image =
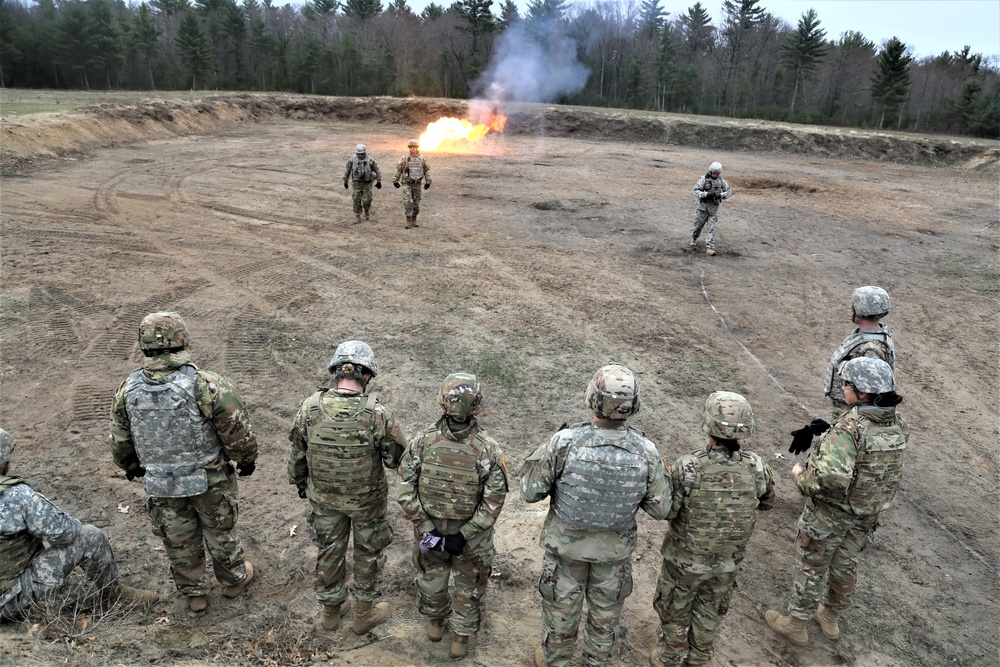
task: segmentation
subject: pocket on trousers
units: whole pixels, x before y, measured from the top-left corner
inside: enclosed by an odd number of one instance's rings
[[[629,562],[623,569],[620,578],[620,585],[617,600],[622,601],[626,599],[632,593],[634,585],[631,564]]]
[[[538,590],[544,600],[551,603],[555,601],[556,577],[556,561],[546,553],[543,557],[542,568],[538,584]]]

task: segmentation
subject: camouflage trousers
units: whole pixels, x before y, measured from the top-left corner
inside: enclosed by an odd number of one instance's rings
[[[107,535],[95,526],[84,524],[73,542],[63,547],[50,546],[37,554],[15,584],[20,590],[8,601],[0,606],[0,619],[15,620],[22,618],[34,603],[41,600],[64,585],[66,579],[78,565],[100,591],[117,581],[118,575],[111,548]]]
[[[602,665],[610,661],[618,636],[621,616],[626,598],[631,594],[633,585],[630,559],[609,563],[592,563],[562,559],[546,550],[543,557],[542,570],[538,586],[542,599],[542,646],[546,663],[552,667],[564,667],[573,657],[585,598],[587,603],[588,613],[583,635],[583,664],[590,666]]]
[[[696,213],[692,230],[692,239],[697,240],[707,222],[706,239],[706,248],[715,248],[715,242],[714,238],[718,219],[718,215],[720,204],[700,202],[696,209]]]
[[[434,619],[450,617],[450,630],[455,635],[472,636],[478,631],[482,618],[483,604],[495,554],[491,530],[477,535],[456,557],[442,551],[420,552],[418,545],[423,533],[415,532],[413,559],[417,572],[416,578],[419,600],[419,613]],[[449,599],[449,577],[454,574],[454,592]]]
[[[383,497],[378,501],[380,505],[374,514],[369,510],[358,512],[341,512],[318,506],[311,506],[308,519],[313,540],[319,549],[316,566],[316,599],[323,606],[334,606],[343,604],[348,598],[346,557],[353,528],[354,555],[353,572],[353,593],[357,601],[374,601],[382,595],[377,586],[380,582],[386,559],[383,553],[392,541],[393,532],[388,520],[387,498]]]
[[[656,648],[660,661],[665,665],[707,665],[714,654],[714,643],[720,620],[720,613],[728,609],[729,599],[736,580],[736,571],[702,574],[690,574],[680,571],[673,563],[663,560],[653,606],[660,618],[661,626]]]
[[[235,586],[246,578],[243,546],[236,530],[238,515],[238,489],[235,476],[231,471],[225,479],[210,486],[206,492],[196,496],[181,498],[166,498],[150,497],[145,505],[153,524],[153,534],[161,538],[170,564],[171,573],[178,591],[188,597],[208,595],[213,585],[206,569],[205,547],[211,555],[215,577],[222,586]]]
[[[838,613],[850,608],[857,581],[857,570],[860,556],[873,541],[878,519],[877,515],[857,516],[820,503],[814,506],[811,501],[800,516],[796,541],[797,565],[789,610],[789,615],[806,620],[810,619],[819,603]]]
[[[422,195],[422,181],[418,181],[411,184],[402,183],[402,191],[404,206],[404,212],[407,218],[418,216],[420,209],[420,203]]]
[[[352,194],[353,212],[358,215],[363,211],[368,213],[373,200],[373,183],[356,180],[352,180]]]

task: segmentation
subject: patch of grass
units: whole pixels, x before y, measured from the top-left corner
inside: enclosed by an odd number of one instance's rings
[[[0,115],[7,117],[22,116],[45,113],[70,112],[80,108],[100,104],[130,105],[151,99],[197,99],[205,95],[196,95],[189,91],[68,91],[13,89],[5,88],[0,94]]]

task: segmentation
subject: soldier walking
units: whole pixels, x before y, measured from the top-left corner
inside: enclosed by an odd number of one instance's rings
[[[426,190],[431,187],[431,176],[427,160],[419,152],[419,143],[416,139],[412,139],[407,143],[408,153],[402,156],[397,163],[393,178],[393,186],[400,189],[402,180],[403,192],[404,210],[406,217],[406,229],[419,227],[416,221],[419,213],[421,197],[421,189]]]
[[[749,402],[739,394],[721,390],[711,394],[706,401],[702,428],[708,435],[707,447],[678,459],[671,468],[673,493],[669,519],[670,525],[661,550],[663,560],[654,605],[661,622],[659,638],[650,655],[650,666],[675,665],[707,665],[712,659],[720,615],[726,613],[739,568],[754,527],[758,511],[774,509],[773,472],[758,455],[741,449],[741,441],[754,433],[755,419]]]
[[[99,591],[102,604],[106,608],[117,602],[147,606],[158,598],[153,591],[132,588],[121,583],[108,538],[104,531],[68,515],[47,499],[32,489],[23,479],[8,474],[15,443],[7,431],[0,427],[0,621],[22,619],[31,607],[62,587],[70,574],[76,567],[80,566]],[[88,622],[79,618],[77,627]]]
[[[732,193],[730,186],[722,177],[722,164],[714,161],[706,174],[698,179],[692,191],[694,195],[698,200],[690,245],[694,249],[697,245],[697,241],[707,221],[706,253],[709,257],[717,255],[715,243],[715,233],[721,201],[729,198]]]
[[[226,598],[236,598],[254,578],[253,566],[246,558],[236,527],[238,512],[237,473],[230,462],[235,462],[240,478],[253,474],[259,449],[249,414],[236,387],[223,376],[196,367],[190,359],[188,327],[177,312],[157,312],[146,316],[139,326],[138,343],[144,355],[143,366],[128,376],[116,393],[111,410],[110,448],[115,464],[124,471],[128,480],[143,478],[148,498],[145,506],[152,522],[154,534],[162,539],[176,587],[193,613],[206,610],[212,584],[206,569],[205,546],[210,554],[215,575]]]
[[[383,553],[392,541],[393,533],[388,518],[388,488],[384,468],[396,469],[408,442],[400,423],[368,388],[370,381],[379,373],[375,355],[367,343],[351,339],[339,345],[327,366],[336,383],[335,389],[320,389],[303,402],[293,422],[289,436],[291,451],[288,466],[289,482],[297,486],[299,497],[309,500],[308,522],[313,539],[319,550],[316,567],[316,593],[319,604],[323,606],[322,623],[326,630],[338,629],[348,594],[346,555],[352,532],[354,541],[354,594],[356,605],[352,631],[362,635],[389,618],[390,608],[387,602],[376,602],[381,595],[377,587],[385,560]]]
[[[561,429],[530,456],[521,469],[521,497],[530,504],[551,497],[540,540],[544,552],[538,588],[542,598],[542,641],[534,656],[536,667],[564,667],[573,658],[584,599],[589,607],[583,634],[583,663],[588,666],[602,665],[610,661],[618,635],[624,602],[632,590],[631,555],[637,545],[636,513],[640,508],[655,519],[666,519],[671,507],[672,485],[655,445],[625,423],[640,407],[639,383],[633,373],[624,366],[613,364],[598,369],[588,386],[585,399],[593,418]]]
[[[365,144],[358,144],[355,149],[355,155],[348,160],[343,182],[345,189],[352,188],[352,196],[353,210],[356,217],[356,224],[361,222],[362,210],[366,221],[370,219],[370,209],[373,199],[372,186],[373,182],[376,189],[382,189],[381,174],[375,159],[367,154],[367,150]]]
[[[508,487],[504,456],[498,443],[481,428],[476,416],[482,411],[485,401],[483,390],[475,374],[453,373],[446,377],[440,389],[438,402],[443,414],[433,426],[416,436],[404,454],[397,485],[398,499],[404,513],[414,526],[414,560],[421,615],[428,616],[427,637],[434,642],[440,641],[450,617],[452,641],[449,655],[453,658],[466,657],[470,639],[480,628],[483,603],[495,555],[493,539],[494,524],[503,507]],[[454,595],[449,600],[449,573],[454,574]]]
[[[901,481],[909,429],[896,409],[903,397],[895,393],[893,371],[883,359],[860,357],[846,361],[840,371],[843,393],[850,410],[840,416],[809,456],[805,467],[800,462],[792,468],[795,485],[808,500],[799,519],[796,546],[797,561],[787,617],[774,609],[766,611],[765,620],[774,631],[796,646],[806,646],[809,641],[806,625],[811,618],[817,621],[824,636],[832,641],[840,637],[839,617],[851,607],[860,556],[872,542],[881,514],[889,507]]]

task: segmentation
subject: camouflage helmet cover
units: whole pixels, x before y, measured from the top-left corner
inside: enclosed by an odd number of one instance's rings
[[[851,299],[851,305],[855,313],[863,317],[874,318],[882,318],[890,312],[890,302],[888,293],[880,287],[876,286],[863,286],[854,290]]]
[[[638,380],[630,369],[620,364],[611,364],[602,367],[596,371],[586,391],[585,400],[587,406],[597,416],[614,420],[625,420],[637,413],[640,407],[640,390]]]
[[[716,172],[721,173],[722,171],[722,167],[721,163],[717,162],[712,162],[709,168],[710,173],[711,172]]]
[[[412,139],[407,142],[407,147],[419,147],[419,141],[416,139]]]
[[[187,347],[189,340],[189,332],[183,319],[178,313],[169,311],[161,311],[147,315],[140,324],[138,338],[140,348],[145,351],[170,350],[179,350]]]
[[[355,153],[359,155],[362,155],[366,153],[366,147],[364,144],[358,143],[355,149]]]
[[[372,378],[378,375],[378,367],[373,350],[366,342],[355,340],[350,340],[342,343],[338,346],[328,365],[328,371],[334,373],[342,364],[350,363],[364,368],[371,372]]]
[[[860,391],[871,394],[879,394],[894,391],[894,375],[891,366],[882,359],[867,357],[859,357],[843,363],[840,373],[842,378],[850,383]]]
[[[15,445],[13,438],[5,429],[0,428],[0,466],[8,463]]]
[[[442,383],[438,399],[438,403],[444,414],[460,421],[464,421],[470,417],[480,414],[485,402],[485,396],[481,385],[475,374],[458,372],[448,375]]]
[[[731,440],[739,440],[754,434],[755,427],[755,418],[751,407],[747,399],[738,393],[727,391],[719,391],[711,393],[706,401],[703,419],[703,431],[716,438]]]

